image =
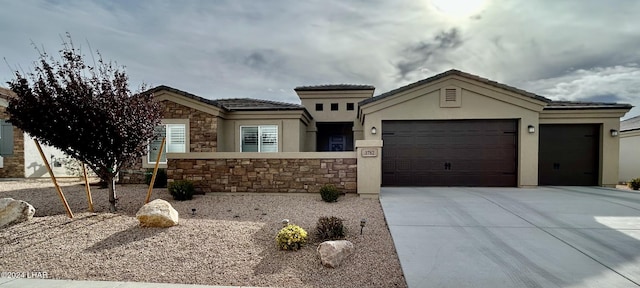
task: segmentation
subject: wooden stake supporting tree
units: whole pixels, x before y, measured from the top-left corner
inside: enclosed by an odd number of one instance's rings
[[[34,141],[42,159],[43,159],[45,166],[47,169],[50,175],[52,181],[56,189],[66,211],[69,218],[73,218],[74,217],[72,212],[61,189],[58,184],[54,174],[50,166],[48,161],[45,156],[39,143],[35,138]]]
[[[90,212],[94,212],[94,210],[92,198],[89,181],[88,182],[88,177],[85,164],[83,163],[81,163],[84,179],[85,184],[85,188],[87,196],[88,203],[89,209]]]
[[[145,202],[145,204],[149,203],[151,196],[152,191],[159,166],[160,161],[162,153],[164,152],[164,146],[166,141],[166,137],[163,137],[163,138],[159,151],[156,161],[154,169],[150,183],[147,195]]]

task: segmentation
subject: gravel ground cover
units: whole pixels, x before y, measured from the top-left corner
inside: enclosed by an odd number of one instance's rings
[[[36,208],[35,217],[30,221],[0,230],[0,272],[46,272],[49,278],[61,279],[129,281],[218,285],[277,287],[407,287],[396,252],[378,200],[360,198],[355,195],[341,196],[337,203],[324,203],[318,194],[266,194],[222,195],[218,194],[196,195],[193,200],[181,202],[172,200],[166,189],[154,189],[152,199],[166,199],[180,214],[180,224],[168,229],[139,227],[135,214],[144,202],[147,187],[143,185],[120,185],[116,187],[119,199],[117,213],[108,213],[107,190],[91,187],[96,213],[87,212],[87,202],[84,187],[77,181],[65,180],[61,186],[74,214],[74,219],[69,219],[50,181],[38,180],[0,181],[0,198],[10,197],[27,201]],[[320,242],[313,236],[317,220],[322,216],[336,216],[344,219],[347,239],[355,244],[356,252],[335,269],[323,267],[315,250]],[[299,251],[279,251],[274,239],[284,217],[310,233],[310,242]],[[360,221],[364,217],[368,222],[360,236]]]

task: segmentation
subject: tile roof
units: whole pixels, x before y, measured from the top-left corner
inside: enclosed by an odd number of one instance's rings
[[[551,101],[543,108],[546,110],[559,110],[596,109],[631,109],[633,106],[629,104],[612,103],[596,102],[567,101]]]
[[[370,85],[343,84],[342,84],[333,84],[329,85],[306,86],[300,86],[295,88],[294,91],[327,91],[348,90],[374,90],[375,88],[374,86]]]
[[[550,102],[551,100],[542,96],[517,88],[494,81],[472,74],[453,69],[433,76],[407,85],[384,93],[374,97],[359,102],[359,105],[363,105],[377,101],[411,89],[446,77],[452,75],[460,76],[469,79],[481,82],[499,88],[503,89],[526,96],[545,102]]]
[[[640,116],[634,116],[636,117],[630,118],[625,120],[620,123],[620,131],[625,131],[636,130],[640,129]]]
[[[245,111],[268,110],[301,110],[305,108],[302,105],[289,103],[266,100],[259,99],[243,98],[236,98],[234,99],[217,99],[216,102],[220,103],[224,108],[230,111]]]
[[[163,90],[178,94],[204,103],[207,104],[212,105],[219,108],[224,108],[217,101],[209,99],[204,98],[184,91],[167,86],[163,85],[162,85],[155,87],[148,90],[142,93],[152,93]]]
[[[167,91],[181,95],[228,111],[253,111],[262,110],[266,111],[291,110],[302,110],[304,109],[303,105],[266,100],[245,98],[229,99],[217,99],[213,100],[204,98],[184,91],[167,86],[161,85],[145,91],[144,93],[151,93],[159,91]]]

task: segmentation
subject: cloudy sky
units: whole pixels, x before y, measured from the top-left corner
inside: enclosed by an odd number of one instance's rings
[[[144,83],[150,86],[167,85],[207,98],[228,98],[249,97],[299,103],[293,89],[297,86],[346,83],[374,85],[378,94],[454,68],[533,92],[554,99],[629,103],[640,107],[640,0],[535,0],[447,0],[259,1],[232,0],[228,1],[134,1],[0,0],[0,57],[5,58],[0,65],[0,85],[5,86],[15,69],[29,70],[37,56],[32,42],[54,55],[61,47],[61,35],[68,31],[86,55],[93,49],[101,52],[104,57],[126,67],[133,89]],[[640,108],[634,108],[625,118],[640,114]]]

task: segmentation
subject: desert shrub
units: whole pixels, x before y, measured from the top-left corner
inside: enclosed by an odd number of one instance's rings
[[[317,237],[321,240],[331,240],[342,239],[345,235],[344,231],[343,220],[337,217],[332,216],[330,217],[319,217],[316,227],[316,233]]]
[[[154,184],[153,188],[166,188],[167,186],[167,177],[166,170],[164,169],[158,169],[158,170]],[[145,182],[147,186],[151,183],[151,179],[153,174],[153,169],[148,169],[145,173]]]
[[[170,183],[168,189],[174,200],[182,201],[187,200],[191,200],[193,196],[195,188],[193,182],[186,180],[178,180]]]
[[[326,185],[320,188],[320,193],[323,201],[328,202],[336,202],[340,194],[339,190],[334,186],[332,185]]]
[[[279,231],[276,237],[276,241],[278,246],[281,250],[298,250],[303,245],[307,242],[308,235],[306,231],[302,228],[296,225],[290,224],[283,228]]]
[[[628,184],[629,187],[634,190],[639,190],[640,188],[640,178],[634,178],[636,179],[632,179]]]

